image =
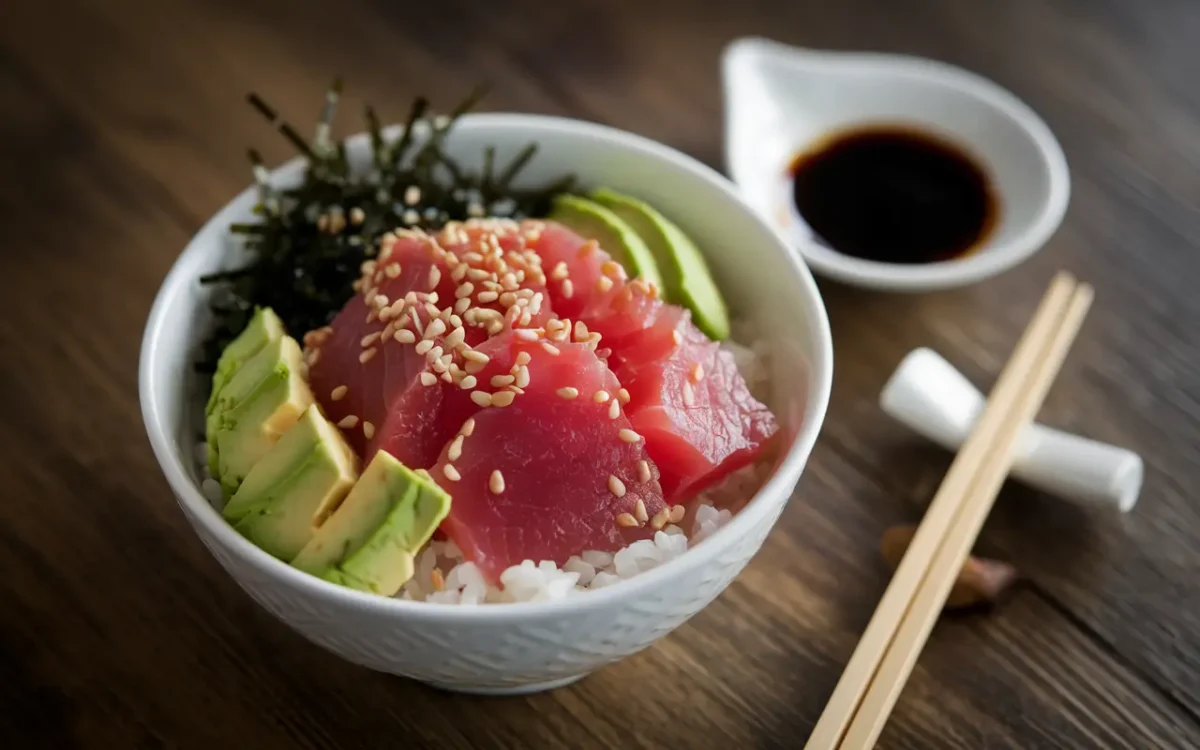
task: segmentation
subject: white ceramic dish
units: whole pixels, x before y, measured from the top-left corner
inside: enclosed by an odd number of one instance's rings
[[[816,272],[853,285],[893,291],[915,292],[949,288],[974,283],[1014,267],[1042,247],[1061,223],[1069,198],[1069,171],[1059,143],[1038,115],[1014,95],[980,76],[940,62],[901,55],[811,51],[756,38],[742,38],[728,45],[722,56],[727,170],[747,201],[783,232]],[[821,244],[793,207],[787,170],[791,159],[824,136],[845,127],[869,123],[909,124],[947,139],[975,156],[990,174],[1001,204],[999,221],[982,245],[962,259],[912,266],[871,261],[841,254]]]
[[[788,445],[767,485],[726,526],[683,556],[628,581],[559,601],[466,607],[389,599],[344,589],[309,576],[265,554],[236,533],[202,497],[192,455],[201,424],[186,375],[208,322],[206,291],[196,281],[201,274],[227,266],[236,250],[226,230],[231,222],[248,220],[256,195],[249,188],[216,214],[193,239],[162,284],[144,333],[139,374],[141,407],[152,448],[186,517],[214,557],[257,602],[313,642],[357,664],[456,690],[485,693],[527,692],[555,687],[642,649],[683,623],[719,594],[755,554],[787,502],[803,470],[823,420],[831,386],[832,350],[825,310],[809,271],[775,231],[744,203],[724,177],[675,150],[628,133],[574,120],[514,114],[483,114],[464,117],[449,140],[448,151],[466,165],[478,169],[485,144],[495,144],[500,159],[511,158],[524,143],[537,141],[541,149],[523,177],[538,184],[570,170],[592,185],[604,184],[642,196],[700,241],[735,312],[755,320],[773,346],[771,405],[781,422]],[[294,160],[275,172],[276,184],[297,178],[303,165]],[[365,135],[350,141],[351,160],[361,163],[369,150]]]

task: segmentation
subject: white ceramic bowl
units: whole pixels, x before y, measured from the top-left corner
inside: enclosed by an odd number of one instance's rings
[[[753,500],[723,528],[680,558],[625,582],[560,601],[467,607],[383,598],[335,586],[303,573],[267,555],[237,534],[203,498],[193,455],[202,422],[192,390],[191,360],[210,320],[199,275],[227,265],[238,251],[226,230],[231,222],[248,220],[256,194],[249,188],[214,216],[193,239],[162,284],[144,332],[139,375],[141,405],[150,442],[182,510],[204,544],[244,590],[279,619],[314,642],[354,663],[455,690],[484,693],[530,692],[561,685],[642,649],[677,627],[716,597],[756,553],[795,488],[824,418],[831,385],[832,350],[825,309],[809,272],[776,232],[758,217],[719,174],[677,151],[629,133],[579,121],[517,114],[481,114],[464,117],[449,140],[448,151],[466,165],[478,168],[485,144],[494,144],[502,161],[533,140],[541,146],[523,179],[539,183],[570,171],[589,185],[606,185],[640,195],[675,220],[703,246],[735,312],[757,322],[773,346],[771,405],[779,417],[789,445],[768,482]],[[294,160],[275,172],[276,184],[296,178],[303,164]],[[364,135],[351,140],[350,156],[361,163],[369,147]]]
[[[945,63],[903,55],[806,50],[759,38],[741,38],[728,45],[721,60],[725,95],[726,159],[730,175],[750,204],[783,232],[817,273],[854,285],[890,291],[921,292],[972,284],[1016,266],[1041,248],[1059,226],[1069,201],[1070,175],[1061,147],[1046,124],[1030,107],[992,81]],[[974,155],[988,173],[999,199],[999,222],[979,246],[962,258],[920,265],[902,265],[867,260],[836,252],[819,241],[793,206],[787,169],[793,158],[819,140],[843,128],[878,123],[907,125],[937,135]]]

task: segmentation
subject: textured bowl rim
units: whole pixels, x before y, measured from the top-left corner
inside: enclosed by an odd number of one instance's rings
[[[236,204],[256,189],[250,185],[207,220],[173,264],[157,293],[144,330],[139,363],[139,396],[146,432],[160,467],[183,509],[234,554],[283,585],[349,609],[374,611],[439,622],[485,619],[504,620],[528,618],[610,606],[621,600],[634,600],[658,584],[714,559],[778,505],[785,505],[804,468],[825,419],[831,389],[833,359],[831,333],[825,306],[811,273],[799,255],[791,250],[777,229],[763,220],[737,193],[733,184],[718,172],[678,150],[636,134],[591,122],[554,116],[499,112],[465,115],[456,126],[456,132],[515,130],[537,135],[549,133],[612,143],[620,148],[673,164],[717,190],[775,240],[777,259],[791,271],[803,297],[813,337],[809,392],[800,429],[769,479],[735,516],[698,546],[656,568],[598,590],[558,600],[470,606],[383,597],[338,586],[302,572],[262,551],[235,531],[208,502],[190,475],[166,428],[162,406],[155,397],[158,374],[154,372],[159,342],[172,328],[166,314],[171,302],[198,277],[198,268],[212,253],[196,240],[217,225],[228,226]],[[272,171],[272,181],[301,173],[304,160],[298,156]],[[368,134],[351,135],[349,147],[367,143]]]

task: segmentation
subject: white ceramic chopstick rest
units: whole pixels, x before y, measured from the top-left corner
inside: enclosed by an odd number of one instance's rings
[[[1144,472],[1142,458],[1132,451],[1039,425],[1028,426],[1018,442],[1011,476],[1036,488],[1085,505],[1128,512],[1137,503]],[[984,396],[946,360],[930,349],[918,348],[906,356],[881,392],[880,404],[885,413],[930,440],[951,451],[959,449],[984,407]]]

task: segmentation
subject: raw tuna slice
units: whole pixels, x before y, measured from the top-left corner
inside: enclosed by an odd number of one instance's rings
[[[305,336],[311,385],[328,417],[342,427],[351,446],[367,460],[387,437],[380,429],[409,390],[433,379],[456,386],[471,372],[465,354],[504,329],[540,327],[554,317],[537,254],[525,249],[526,239],[515,221],[481,220],[447,225],[435,238],[419,232],[404,232],[384,242],[377,261],[365,264],[356,294],[328,327]],[[409,398],[424,408],[429,407],[424,396]],[[423,446],[415,446],[413,455],[425,455]],[[395,454],[401,461],[414,457]]]
[[[453,496],[452,508],[441,529],[495,582],[503,570],[526,559],[562,563],[584,549],[613,551],[637,539],[650,538],[669,513],[664,502],[656,468],[639,436],[629,431],[630,423],[612,396],[621,387],[613,374],[585,343],[555,343],[553,349],[513,338],[508,342],[514,364],[527,358],[528,383],[508,406],[482,408],[457,438],[448,445],[430,474]]]
[[[430,468],[435,464],[447,443],[454,438],[464,421],[484,407],[471,396],[476,392],[490,396],[493,391],[502,390],[491,386],[491,377],[507,375],[514,365],[513,332],[504,332],[475,347],[474,351],[489,358],[482,368],[473,373],[467,385],[474,383],[476,387],[462,388],[463,382],[447,382],[441,378],[420,380],[392,402],[387,415],[376,432],[374,447],[384,449],[410,468]]]
[[[562,225],[551,221],[528,221],[524,223],[526,236],[531,237],[529,246],[540,255],[547,278],[548,291],[555,313],[563,319],[577,320],[607,306],[607,300],[615,296],[623,285],[623,271],[595,241],[588,240]]]
[[[709,340],[691,322],[686,312],[668,305],[659,311],[652,326],[635,341],[620,350],[623,360],[614,367],[631,397],[628,409],[634,429],[645,437],[648,451],[662,472],[661,483],[668,503],[683,503],[732,472],[756,460],[778,429],[772,412],[752,396],[731,353]],[[665,359],[651,360],[661,349],[662,330],[669,327],[671,339],[678,341]]]

